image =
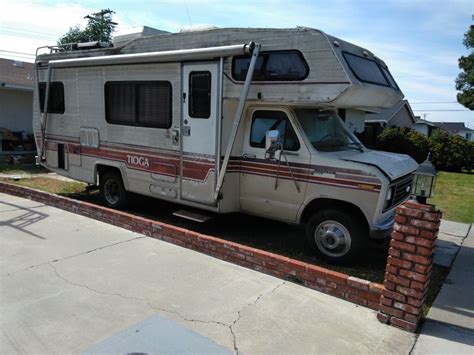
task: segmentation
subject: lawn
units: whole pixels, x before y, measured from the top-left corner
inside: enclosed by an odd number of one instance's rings
[[[438,175],[435,189],[434,198],[428,200],[428,202],[436,205],[443,213],[443,219],[465,223],[474,223],[474,174],[466,173],[459,173],[439,172]]]
[[[32,188],[60,195],[68,195],[80,193],[84,192],[87,185],[83,183],[79,182],[72,182],[60,181],[52,178],[36,177],[26,178],[18,179],[8,178],[0,179],[1,180],[18,185]]]

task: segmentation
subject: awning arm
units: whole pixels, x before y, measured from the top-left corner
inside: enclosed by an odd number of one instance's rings
[[[254,72],[256,64],[259,54],[261,46],[260,44],[256,44],[252,52],[252,55],[248,70],[244,84],[240,97],[239,103],[236,111],[234,120],[222,165],[219,174],[214,195],[214,200],[217,201],[220,193],[230,157],[235,141],[245,106],[249,90],[251,85]],[[220,156],[215,158],[220,159]]]

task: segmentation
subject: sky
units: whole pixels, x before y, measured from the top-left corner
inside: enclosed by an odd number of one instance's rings
[[[176,33],[185,26],[210,25],[221,27],[291,28],[301,26],[316,28],[369,50],[385,61],[416,115],[431,121],[463,121],[474,130],[474,112],[456,103],[456,93],[454,81],[459,72],[458,57],[470,54],[462,43],[463,35],[474,22],[474,0],[327,0],[323,1],[297,0],[202,0],[96,1],[48,1],[0,0],[0,57],[33,62],[36,47],[53,44],[72,26],[86,24],[84,16],[105,8],[115,10],[114,21],[118,22],[117,33],[126,33],[130,28],[144,25]]]

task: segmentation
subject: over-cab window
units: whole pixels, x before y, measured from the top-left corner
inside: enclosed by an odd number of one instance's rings
[[[157,128],[167,128],[171,127],[172,119],[172,87],[170,82],[166,81],[114,81],[105,83],[105,104],[106,122],[113,124],[148,127]]]
[[[206,119],[210,117],[211,107],[211,73],[208,71],[194,71],[189,74],[189,103],[188,112],[190,117],[195,118],[204,118]]]
[[[295,50],[289,50],[287,51],[282,51],[262,52],[258,57],[253,76],[253,81],[294,81],[306,79],[309,71],[307,63],[300,52]],[[246,77],[250,63],[251,56],[241,56],[233,58],[232,73],[233,78],[238,81],[244,81]]]
[[[383,73],[381,68],[376,61],[349,53],[343,52],[344,57],[350,68],[353,73],[359,81],[378,85],[387,86],[391,86],[388,79]],[[394,88],[398,89],[395,84]]]
[[[64,87],[62,82],[50,82],[49,90],[48,103],[48,113],[61,114],[65,113]],[[40,109],[42,113],[44,112],[45,96],[47,82],[39,82],[39,91]]]
[[[300,149],[300,144],[293,128],[286,114],[281,111],[265,111],[255,111],[252,118],[252,123],[250,135],[250,146],[258,148],[265,148],[265,136],[267,131],[274,130],[279,130],[279,141],[282,145],[284,150],[291,151],[296,151]]]

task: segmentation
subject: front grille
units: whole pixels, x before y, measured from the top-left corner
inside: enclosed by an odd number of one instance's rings
[[[406,199],[410,195],[413,178],[412,173],[402,177],[394,181],[389,185],[392,190],[392,196],[390,201],[384,211],[388,210],[396,206]]]

